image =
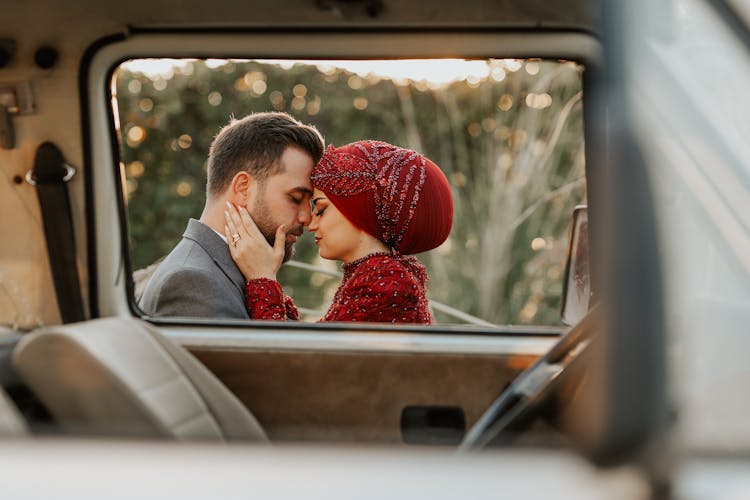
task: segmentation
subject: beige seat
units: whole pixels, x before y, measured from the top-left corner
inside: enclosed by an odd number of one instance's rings
[[[17,331],[0,325],[0,383],[2,383],[2,387],[0,387],[0,438],[24,436],[28,434],[28,428],[23,418],[15,405],[11,400],[3,389],[8,384],[12,385],[16,380],[10,368],[9,356],[12,346],[19,335]]]
[[[25,436],[28,432],[27,427],[22,417],[15,406],[1,388],[0,391],[0,438]]]
[[[147,322],[130,318],[109,318],[81,323],[45,328],[25,336],[18,344],[13,356],[13,365],[22,379],[49,410],[63,429],[74,434],[95,434],[113,436],[163,437],[179,439],[244,440],[268,441],[256,419],[222,383],[188,352],[162,335]]]

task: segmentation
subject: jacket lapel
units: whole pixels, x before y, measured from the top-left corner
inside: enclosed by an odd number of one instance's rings
[[[185,231],[182,237],[192,240],[202,247],[237,289],[240,294],[244,294],[244,289],[245,279],[241,272],[232,259],[227,243],[212,229],[199,221],[191,218]]]

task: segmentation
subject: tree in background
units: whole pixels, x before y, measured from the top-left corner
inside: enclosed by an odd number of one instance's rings
[[[497,324],[558,324],[562,274],[570,213],[585,196],[580,66],[567,62],[488,60],[488,75],[436,86],[423,81],[395,80],[371,75],[364,77],[339,68],[305,64],[226,61],[216,65],[203,61],[183,62],[162,75],[147,75],[122,68],[117,73],[117,94],[132,262],[135,269],[145,267],[168,253],[179,240],[189,217],[198,217],[205,201],[206,159],[211,140],[231,116],[240,117],[256,111],[281,110],[318,127],[329,143],[338,146],[365,138],[381,140],[420,151],[440,165],[452,183],[455,203],[454,228],[446,244],[419,257],[430,271],[430,298]],[[326,275],[285,267],[279,276],[287,292],[306,308],[323,309],[339,280]],[[335,271],[333,262],[320,260],[311,237],[300,238],[295,259]],[[456,321],[438,313],[438,321]]]

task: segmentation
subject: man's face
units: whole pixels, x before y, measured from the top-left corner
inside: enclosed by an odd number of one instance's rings
[[[301,150],[294,147],[287,147],[280,159],[281,173],[271,175],[260,184],[256,197],[250,208],[250,213],[258,227],[271,246],[274,242],[276,230],[282,224],[286,224],[287,228],[284,262],[288,261],[293,255],[293,246],[297,239],[303,232],[303,228],[309,224],[311,219],[310,206],[310,200],[312,192],[310,177],[313,166],[313,159]]]

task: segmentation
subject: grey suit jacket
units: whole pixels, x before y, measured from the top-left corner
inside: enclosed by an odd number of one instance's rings
[[[232,259],[228,246],[211,228],[194,219],[190,219],[182,239],[158,267],[148,283],[140,300],[139,305],[144,312],[153,316],[177,316],[250,319],[245,306],[244,293],[245,279]]]

